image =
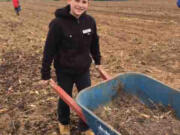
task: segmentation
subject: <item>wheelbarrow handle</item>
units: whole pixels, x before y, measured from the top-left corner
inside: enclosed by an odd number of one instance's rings
[[[82,110],[77,104],[75,101],[76,100],[73,100],[71,96],[70,96],[59,86],[54,82],[55,81],[51,79],[50,82],[50,84],[54,89],[63,101],[76,112],[83,121],[86,122],[86,120],[83,114]]]
[[[97,69],[101,76],[104,80],[110,80],[111,78],[104,69],[100,66],[98,67],[97,68]]]

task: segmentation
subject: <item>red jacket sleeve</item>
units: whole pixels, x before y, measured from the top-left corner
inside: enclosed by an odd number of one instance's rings
[[[19,5],[19,1],[17,0],[12,0],[14,7],[15,8],[17,8]]]

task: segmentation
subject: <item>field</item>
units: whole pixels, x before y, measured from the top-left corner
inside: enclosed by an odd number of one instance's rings
[[[64,1],[36,0],[21,0],[22,11],[20,12],[20,16],[16,16],[11,2],[0,2],[0,88],[0,135],[58,135],[58,130],[56,116],[56,107],[58,96],[49,86],[43,87],[38,84],[41,78],[40,73],[42,54],[50,20],[54,18],[54,11],[58,8],[65,6],[66,2]],[[101,2],[95,1],[91,1],[88,13],[92,15],[96,20],[100,39],[100,43],[102,58],[102,67],[107,71],[110,76],[114,76],[120,73],[127,72],[140,72],[151,76],[176,89],[180,90],[180,18],[179,9],[176,5],[176,0],[130,0],[128,1],[105,1]],[[91,71],[92,85],[99,84],[102,80],[92,64]],[[76,124],[78,117],[72,112],[72,127],[73,135],[79,135]],[[74,89],[74,97],[77,93],[75,87]],[[54,72],[52,75],[55,78]]]

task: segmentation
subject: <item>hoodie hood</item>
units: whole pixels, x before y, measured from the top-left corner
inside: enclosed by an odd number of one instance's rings
[[[70,5],[67,5],[66,7],[58,9],[55,11],[55,16],[58,17],[65,17],[71,15],[69,14],[70,10]]]

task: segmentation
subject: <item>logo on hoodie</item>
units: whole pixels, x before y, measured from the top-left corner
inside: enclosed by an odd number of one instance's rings
[[[91,28],[87,28],[89,29],[82,30],[83,34],[90,34],[91,32]]]

